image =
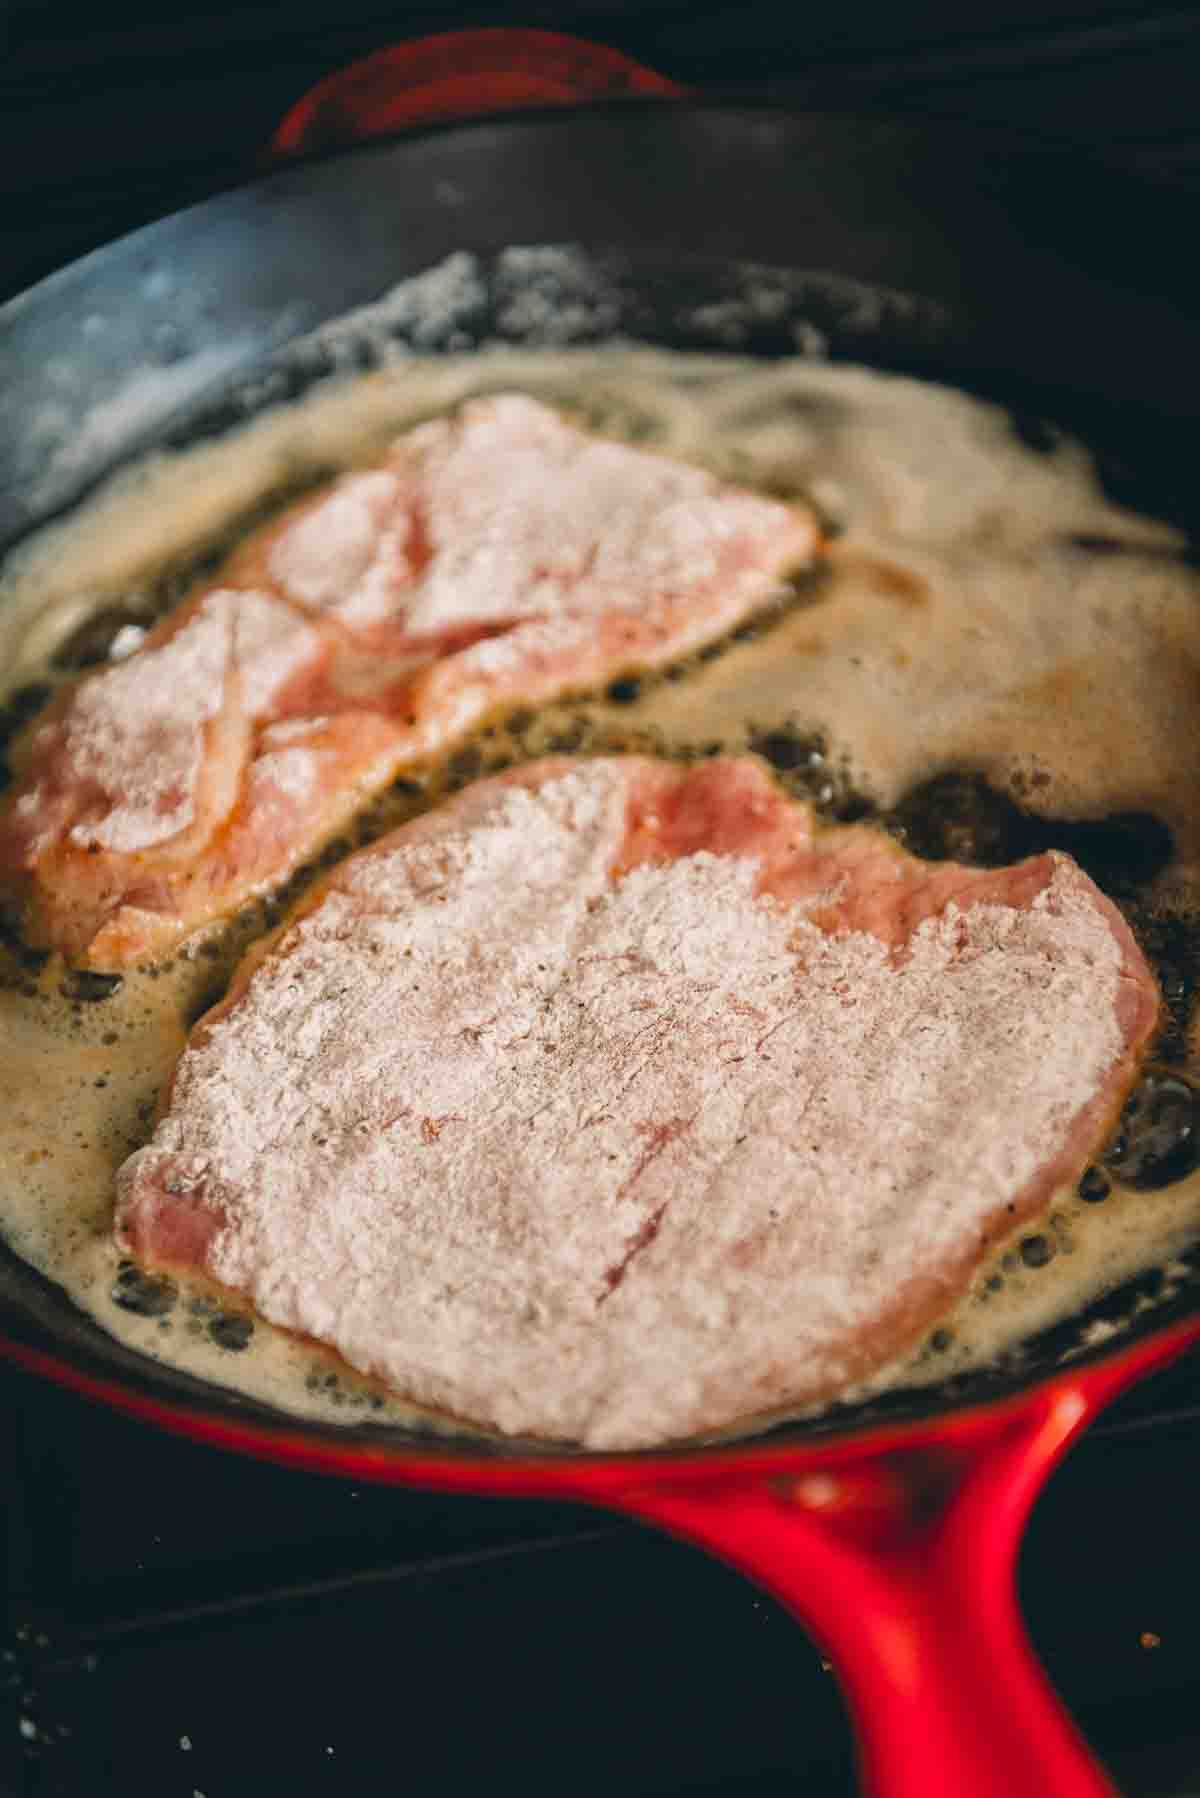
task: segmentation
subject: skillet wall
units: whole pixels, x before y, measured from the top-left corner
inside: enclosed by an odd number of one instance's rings
[[[1179,424],[1200,414],[1192,331],[1200,313],[1200,276],[1190,252],[1187,195],[965,128],[693,104],[649,103],[453,128],[298,166],[169,218],[84,258],[0,309],[0,549],[77,496],[115,461],[179,428],[202,394],[288,340],[463,247],[487,253],[512,244],[572,241],[639,254],[748,260],[849,277],[922,296],[943,308],[939,330],[902,345],[882,340],[878,319],[845,317],[832,349],[1036,399],[1101,437],[1114,415],[1138,465],[1148,457],[1178,490]],[[136,408],[122,404],[135,376],[141,379]]]

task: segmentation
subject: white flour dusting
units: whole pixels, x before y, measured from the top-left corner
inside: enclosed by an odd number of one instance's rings
[[[829,871],[802,828],[793,858],[817,886],[785,904],[754,896],[762,872],[752,839],[741,857],[700,851],[611,880],[645,764],[630,760],[589,762],[531,787],[486,783],[348,864],[252,979],[248,992],[182,1060],[166,1120],[119,1176],[119,1223],[144,1253],[164,1208],[201,1204],[221,1219],[204,1266],[276,1323],[319,1338],[408,1397],[503,1431],[627,1448],[690,1435],[825,1395],[888,1358],[918,1331],[939,1283],[961,1288],[988,1235],[1068,1148],[1081,1113],[1105,1090],[1124,1045],[1117,1017],[1123,953],[1087,882],[1060,860],[1031,905],[973,904],[965,874],[962,901],[920,924],[899,958],[875,935],[809,920]],[[848,887],[888,887],[892,854],[862,828],[843,837]],[[913,903],[896,880],[885,913]]]
[[[70,829],[70,841],[84,848],[95,846],[117,852],[138,851],[182,833],[195,819],[194,793],[203,759],[203,728],[222,708],[233,625],[230,610],[215,598],[164,646],[118,664],[106,681],[86,686],[66,728],[65,758],[79,782],[96,786],[96,816],[83,818]],[[41,795],[37,788],[28,797],[36,808]]]

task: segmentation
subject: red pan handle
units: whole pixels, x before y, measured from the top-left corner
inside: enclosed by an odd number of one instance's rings
[[[776,1478],[732,1474],[724,1485],[681,1478],[626,1493],[621,1507],[714,1553],[766,1587],[800,1619],[827,1653],[843,1685],[855,1730],[863,1789],[869,1798],[1115,1798],[1115,1790],[1054,1693],[1031,1648],[1017,1604],[1015,1574],[1020,1538],[1034,1500],[1063,1453],[1098,1410],[1131,1380],[1172,1358],[1200,1337],[1195,1322],[1125,1355],[1035,1390],[1015,1404],[966,1415],[931,1428],[926,1439],[874,1449],[868,1440],[834,1448],[810,1471]]]
[[[642,95],[678,96],[686,90],[618,51],[580,39],[542,30],[496,28],[440,34],[385,48],[323,79],[289,110],[271,139],[268,153],[278,158],[357,142],[425,123],[483,116],[529,106],[565,105],[591,100]]]

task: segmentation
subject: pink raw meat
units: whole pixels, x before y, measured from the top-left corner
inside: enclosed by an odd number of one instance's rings
[[[919,862],[869,825],[822,830],[752,759],[712,761],[691,770],[636,758],[543,762],[482,783],[342,864],[237,974],[228,998],[198,1026],[175,1071],[153,1139],[120,1170],[117,1230],[123,1248],[149,1267],[196,1268],[285,1328],[313,1337],[415,1401],[501,1431],[614,1449],[709,1433],[832,1396],[908,1348],[962,1292],[987,1249],[1075,1179],[1115,1118],[1158,1017],[1156,985],[1120,914],[1067,857],[1052,853],[992,872]]]
[[[819,538],[811,513],[726,486],[697,468],[583,434],[541,404],[513,395],[467,404],[456,418],[430,421],[398,441],[381,467],[348,475],[258,533],[229,560],[218,583],[196,593],[127,661],[89,677],[58,698],[28,735],[22,767],[0,813],[0,876],[29,940],[90,966],[110,969],[163,953],[180,938],[277,885],[404,766],[438,757],[492,714],[599,686],[624,670],[656,668],[729,631],[780,593],[785,575],[812,560]]]

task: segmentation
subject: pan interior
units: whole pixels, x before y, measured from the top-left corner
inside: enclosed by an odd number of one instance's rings
[[[832,277],[740,265],[591,257],[560,245],[478,257],[458,256],[367,309],[291,343],[159,434],[159,452],[169,458],[225,451],[232,433],[284,425],[259,486],[231,487],[212,517],[199,517],[173,555],[124,595],[133,626],[219,557],[223,541],[325,474],[332,463],[308,449],[286,422],[340,394],[348,377],[375,375],[381,394],[412,357],[444,358],[442,392],[454,398],[463,357],[485,350],[465,380],[469,391],[487,390],[486,350],[499,346],[542,354],[632,342],[684,353],[756,360],[749,375],[730,365],[750,403],[767,400],[780,358],[809,357],[817,373],[807,403],[821,410],[821,366],[852,362],[896,373],[942,378],[1005,406],[1012,432],[1037,455],[1058,455],[1064,430],[1085,437],[1116,514],[1138,512],[1170,521],[1145,527],[1132,549],[1143,558],[1183,559],[1186,518],[1166,428],[1128,414],[1111,418],[1101,403],[962,366],[966,325],[942,305]],[[1200,1264],[1188,1251],[1122,1285],[1068,1319],[1030,1337],[985,1368],[940,1376],[953,1357],[934,1345],[916,1383],[864,1397],[784,1428],[813,1434],[883,1415],[911,1415],[1005,1391],[1161,1324],[1194,1304]],[[15,1338],[51,1347],[138,1390],[191,1405],[278,1420],[277,1410],[136,1353],[101,1330],[55,1287],[0,1244],[0,1301]],[[559,707],[527,744],[494,752],[530,753],[559,746],[584,748],[624,731],[631,747],[657,747],[653,696],[639,694],[599,708]],[[850,817],[862,801],[854,773],[801,734],[755,730],[749,720],[747,745],[769,755],[794,790]],[[606,417],[601,387],[593,383],[591,425],[626,436],[653,438],[654,418],[638,418],[627,385],[614,387]],[[332,1423],[312,1417],[308,1430],[406,1444],[429,1436],[420,1424]],[[366,406],[346,433],[345,456],[368,452],[373,431],[394,425],[394,408]],[[126,508],[147,474],[133,467],[93,498],[92,515],[103,528],[107,507]],[[105,610],[94,595],[80,595],[76,624],[55,641],[86,640],[88,623]],[[9,558],[18,586],[38,564],[45,547],[33,536]],[[86,997],[75,1002],[84,1036],[104,1035]],[[837,494],[812,492],[836,529]],[[1081,545],[1080,554],[1122,554],[1115,532],[1112,544]],[[469,759],[450,772],[452,783],[478,770]],[[512,385],[512,363],[496,363],[501,384]],[[575,400],[569,379],[556,398],[570,407]],[[27,966],[18,977],[34,982],[45,972]],[[32,656],[46,648],[34,634]]]

